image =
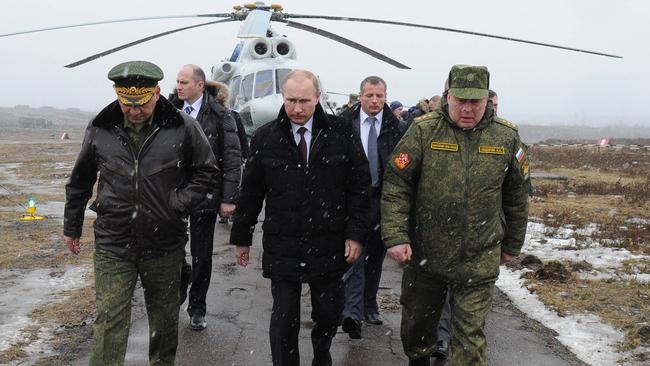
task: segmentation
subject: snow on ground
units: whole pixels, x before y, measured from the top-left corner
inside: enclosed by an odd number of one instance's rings
[[[38,325],[31,320],[30,315],[34,309],[47,304],[66,299],[58,293],[64,291],[79,288],[86,285],[86,276],[91,270],[91,266],[68,266],[63,273],[58,273],[50,269],[38,269],[29,271],[19,270],[0,270],[0,282],[2,286],[0,290],[0,352],[7,350],[10,346],[24,339],[27,335],[24,329],[31,325]],[[46,341],[51,335],[51,328],[41,327],[39,333],[40,341],[34,342],[25,350],[31,354],[47,353],[49,349]]]
[[[524,286],[524,280],[521,276],[525,270],[511,270],[502,265],[500,275],[496,284],[512,301],[518,308],[530,317],[558,333],[557,339],[569,348],[581,360],[593,366],[606,366],[615,365],[628,355],[617,353],[615,348],[617,343],[623,340],[625,334],[602,322],[597,316],[589,314],[577,314],[561,317],[555,312],[549,309],[533,294]],[[575,262],[586,261],[593,265],[593,270],[583,275],[589,278],[610,278],[614,277],[648,283],[650,279],[649,274],[621,275],[615,271],[621,268],[624,261],[630,259],[650,258],[643,255],[635,255],[624,249],[603,247],[596,241],[589,239],[576,250],[576,242],[573,233],[586,236],[598,230],[597,225],[591,224],[584,228],[570,228],[566,227],[554,230],[536,222],[529,222],[526,240],[521,252],[534,255],[545,261],[552,260],[567,260]],[[645,222],[631,221],[635,224],[646,224]]]

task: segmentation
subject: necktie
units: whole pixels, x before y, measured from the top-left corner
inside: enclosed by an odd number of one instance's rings
[[[189,115],[191,115],[191,114],[194,109],[192,106],[187,106],[186,108],[185,106],[184,112]]]
[[[301,155],[302,161],[307,164],[307,146],[304,134],[307,130],[305,127],[301,127],[297,130],[300,135],[300,140],[298,145],[299,151]]]
[[[372,186],[378,186],[379,182],[378,163],[379,160],[377,146],[377,133],[375,127],[375,122],[378,120],[374,117],[370,117],[365,120],[370,124],[367,145],[367,156],[369,163],[372,182]]]

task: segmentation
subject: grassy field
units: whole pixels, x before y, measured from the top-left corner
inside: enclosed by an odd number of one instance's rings
[[[650,255],[650,152],[587,148],[536,147],[530,150],[531,165],[535,170],[549,172],[566,177],[566,180],[534,180],[536,196],[531,201],[530,218],[545,225],[551,237],[555,229],[597,227],[595,231],[585,234],[577,230],[572,233],[575,245],[564,250],[576,250],[597,244],[604,247],[625,249],[636,255]],[[538,295],[539,299],[560,315],[572,313],[589,313],[597,315],[605,322],[625,332],[625,339],[618,347],[621,351],[650,346],[650,284],[632,280],[629,275],[650,274],[650,258],[626,260],[613,278],[587,279],[580,274],[593,270],[592,265],[586,262],[552,261],[528,265],[533,271],[527,273],[527,287]],[[650,360],[650,353],[642,352],[635,355],[636,361]],[[512,266],[522,266],[519,262]]]

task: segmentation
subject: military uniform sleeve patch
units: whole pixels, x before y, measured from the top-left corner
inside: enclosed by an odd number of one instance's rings
[[[430,147],[433,150],[438,150],[455,152],[459,151],[459,146],[458,144],[442,142],[437,142],[433,141],[435,142],[431,142]]]
[[[479,146],[479,153],[482,154],[490,154],[501,155],[505,155],[505,149],[504,147],[490,146]]]
[[[525,156],[525,152],[521,146],[516,153],[515,156],[518,162],[521,163]]]
[[[404,170],[411,163],[411,159],[408,153],[402,152],[400,152],[394,159],[394,163],[396,167],[400,170]]]

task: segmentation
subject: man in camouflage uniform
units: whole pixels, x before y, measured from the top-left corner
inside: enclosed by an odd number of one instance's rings
[[[398,262],[406,262],[403,277],[401,302],[403,307],[401,333],[404,348],[411,365],[428,365],[437,340],[436,328],[448,289],[454,297],[452,328],[452,365],[488,365],[484,328],[485,318],[491,306],[494,283],[499,273],[499,264],[506,263],[519,253],[525,237],[528,209],[526,189],[527,161],[515,124],[496,117],[488,103],[489,72],[485,67],[455,65],[449,73],[449,90],[445,93],[446,103],[439,109],[424,116],[410,128],[393,152],[386,170],[382,195],[382,234],[390,256]]]

